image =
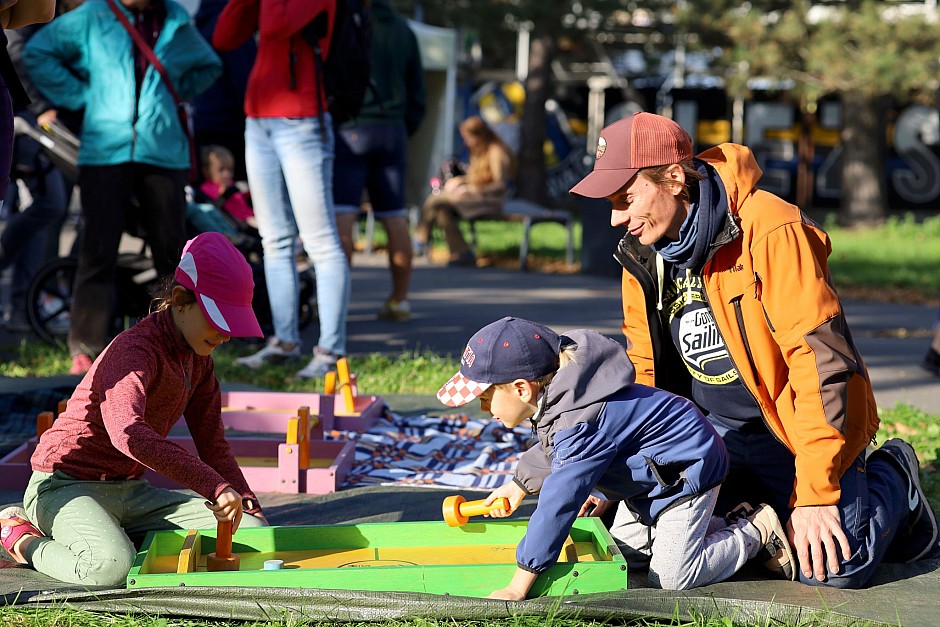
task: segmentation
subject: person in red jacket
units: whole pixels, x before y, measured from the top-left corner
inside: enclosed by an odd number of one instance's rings
[[[329,25],[327,35],[319,41],[321,50],[328,50],[335,10],[335,0],[231,0],[219,16],[213,36],[213,44],[220,52],[235,49],[258,32],[258,54],[251,72],[245,101],[246,125],[246,164],[249,186],[264,252],[264,267],[275,333],[258,353],[235,360],[241,365],[255,370],[267,363],[302,356],[298,314],[299,283],[294,244],[298,235],[315,269],[320,335],[310,363],[296,374],[303,379],[319,378],[334,369],[338,358],[346,353],[346,320],[350,290],[349,266],[339,238],[334,212],[332,188],[334,149],[333,125],[323,96],[323,83],[317,67],[314,48],[300,32],[318,16],[326,11]]]
[[[145,533],[156,530],[214,528],[217,520],[231,520],[233,527],[267,525],[258,503],[226,441],[221,416],[221,395],[211,353],[233,337],[261,337],[261,331],[251,306],[254,285],[251,269],[240,252],[221,234],[208,231],[187,242],[174,276],[166,278],[155,312],[121,334],[99,355],[68,401],[67,408],[42,435],[31,459],[33,473],[24,494],[23,507],[12,507],[0,512],[0,542],[15,560],[59,580],[73,584],[123,586]],[[168,432],[183,415],[200,452],[196,457],[167,438]],[[148,467],[199,495],[152,487],[142,476]]]
[[[615,256],[623,267],[624,331],[639,381],[685,395],[702,407],[725,441],[731,457],[731,470],[719,496],[719,507],[757,498],[771,504],[788,524],[789,539],[798,557],[800,578],[804,583],[844,588],[864,587],[882,561],[903,562],[924,558],[936,548],[938,527],[918,478],[919,464],[913,447],[899,439],[890,439],[866,457],[866,447],[873,442],[880,423],[868,372],[851,335],[826,264],[831,245],[825,232],[795,206],[759,188],[761,170],[748,147],[726,142],[694,157],[690,134],[669,118],[642,112],[609,125],[600,132],[594,169],[570,192],[611,201],[611,225],[627,228]]]

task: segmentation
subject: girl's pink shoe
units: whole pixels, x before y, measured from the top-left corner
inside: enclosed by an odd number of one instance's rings
[[[21,507],[12,506],[0,511],[0,544],[18,563],[25,564],[26,560],[20,555],[14,552],[13,548],[22,536],[26,534],[42,537],[44,536],[33,524],[28,521],[26,513]]]

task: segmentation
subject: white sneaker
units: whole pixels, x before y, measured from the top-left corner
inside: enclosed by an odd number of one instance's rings
[[[314,356],[307,366],[296,373],[297,377],[303,379],[314,379],[323,377],[328,372],[336,370],[336,364],[339,357],[332,354],[315,351]]]
[[[288,349],[283,347],[277,337],[271,337],[268,341],[265,347],[253,355],[237,358],[235,362],[252,370],[256,370],[269,363],[276,363],[288,359],[301,357],[301,348],[299,344],[295,344],[292,348]]]

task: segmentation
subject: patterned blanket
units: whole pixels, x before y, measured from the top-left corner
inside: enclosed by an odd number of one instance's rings
[[[527,426],[510,430],[497,421],[476,419],[464,414],[437,416],[401,416],[387,411],[385,416],[366,431],[333,431],[325,435],[329,439],[355,441],[355,463],[342,487],[390,484],[490,490],[510,479],[519,456],[528,446],[532,433]],[[72,388],[47,388],[13,394],[0,394],[0,458],[35,434],[37,414],[41,411],[54,410],[58,401],[71,395]]]
[[[68,398],[74,390],[70,387],[42,388],[14,393],[6,393],[0,394],[0,458],[22,444],[29,438],[35,436],[37,424],[37,415],[44,411],[55,411],[59,401]]]
[[[331,431],[326,438],[355,441],[355,463],[343,487],[388,484],[490,489],[500,486],[511,478],[518,458],[526,448],[531,435],[530,428],[518,427],[511,430],[496,421],[475,419],[463,414],[434,417],[424,416],[401,417],[391,412],[365,432]]]

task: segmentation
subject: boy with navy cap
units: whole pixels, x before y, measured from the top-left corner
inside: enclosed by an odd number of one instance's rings
[[[635,531],[617,539],[632,565],[648,563],[651,583],[666,589],[686,589],[725,580],[739,570],[749,559],[758,558],[784,578],[792,578],[795,564],[783,530],[772,508],[762,505],[732,520],[711,517],[720,485],[728,471],[728,455],[720,436],[691,401],[661,390],[635,383],[635,369],[619,343],[591,330],[574,330],[560,336],[544,325],[509,316],[486,326],[471,337],[461,358],[461,369],[437,392],[440,401],[455,408],[480,398],[482,408],[511,429],[529,418],[538,442],[521,456],[513,480],[490,493],[485,504],[506,496],[511,510],[496,510],[490,515],[503,518],[516,509],[525,496],[539,493],[539,502],[516,554],[518,568],[509,585],[490,594],[491,598],[523,600],[539,574],[554,564],[573,523],[594,489],[608,499],[625,501],[637,524],[617,526]]]

